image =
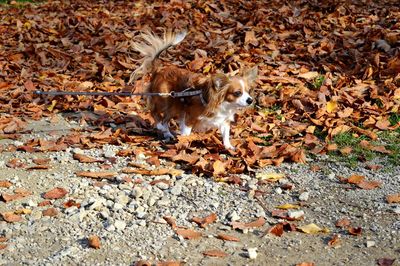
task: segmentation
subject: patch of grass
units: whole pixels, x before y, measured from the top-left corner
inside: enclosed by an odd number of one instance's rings
[[[353,167],[357,165],[360,159],[361,158],[367,161],[373,160],[374,158],[381,157],[379,158],[387,157],[387,162],[391,165],[398,165],[400,158],[400,133],[393,131],[383,131],[378,134],[379,139],[375,141],[371,141],[368,137],[364,136],[357,136],[349,132],[339,134],[334,137],[333,143],[337,144],[338,148],[341,149],[345,147],[351,147],[352,149],[351,153],[347,155],[343,155],[338,152],[331,152],[330,155],[336,157],[340,160],[345,161],[348,165]],[[383,154],[363,147],[359,144],[363,140],[369,140],[371,145],[378,146],[384,146],[388,150],[392,152],[391,154]]]
[[[325,77],[323,75],[319,75],[321,76],[316,77],[312,83],[310,84],[311,88],[311,89],[318,90],[323,84],[325,80]]]

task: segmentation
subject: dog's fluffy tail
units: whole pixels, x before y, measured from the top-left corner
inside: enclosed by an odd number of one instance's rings
[[[153,33],[147,32],[141,34],[142,42],[137,42],[133,44],[133,48],[145,57],[142,60],[142,64],[131,74],[130,78],[129,83],[131,83],[141,76],[144,75],[152,69],[154,61],[157,59],[162,52],[172,46],[179,44],[185,37],[187,33],[185,31],[178,33],[173,33],[170,31],[166,31],[162,38],[157,36]]]

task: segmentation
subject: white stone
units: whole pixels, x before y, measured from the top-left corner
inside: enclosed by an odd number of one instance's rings
[[[279,187],[278,186],[275,190],[276,193],[278,194],[282,194],[282,189]]]
[[[305,212],[304,214],[304,211],[300,210],[289,210],[288,212],[288,216],[293,219],[298,219],[304,216]]]
[[[238,212],[234,211],[232,212],[229,214],[228,215],[228,219],[229,217],[230,221],[237,221],[241,218],[240,217],[237,213]]]
[[[375,246],[376,242],[374,241],[368,241],[367,240],[366,245],[367,248]]]
[[[116,229],[121,231],[125,229],[126,225],[126,223],[124,221],[120,220],[116,220],[114,224],[114,225]]]
[[[171,191],[171,194],[178,196],[179,195],[182,193],[182,186],[180,185],[176,185],[171,189],[170,193]]]
[[[247,251],[248,253],[247,254],[248,258],[252,259],[256,259],[257,257],[257,248],[248,248]]]
[[[304,201],[308,201],[310,193],[308,192],[304,192],[300,194],[299,199],[299,200]]]

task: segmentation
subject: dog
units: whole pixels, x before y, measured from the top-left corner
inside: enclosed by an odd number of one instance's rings
[[[235,150],[230,141],[230,123],[234,120],[234,116],[241,108],[250,106],[253,102],[253,98],[249,94],[251,84],[256,80],[258,71],[256,66],[241,75],[233,77],[219,73],[208,76],[191,72],[191,71],[172,65],[167,65],[159,59],[160,54],[169,48],[182,42],[186,36],[186,32],[176,33],[166,31],[161,38],[150,32],[141,34],[143,41],[134,43],[132,47],[143,56],[142,62],[139,68],[132,73],[130,82],[147,73],[151,73],[150,83],[147,89],[147,93],[160,93],[161,95],[148,97],[148,106],[155,121],[157,129],[162,132],[164,138],[168,140],[174,138],[169,128],[170,119],[178,119],[181,135],[190,135],[192,131],[203,132],[213,128],[218,128],[222,136],[224,148]],[[183,97],[171,97],[175,93],[188,92],[200,92],[196,95]]]

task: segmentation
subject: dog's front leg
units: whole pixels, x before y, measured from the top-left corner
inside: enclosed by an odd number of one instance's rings
[[[224,122],[220,125],[219,129],[221,133],[223,141],[223,143],[226,149],[236,150],[235,149],[231,144],[230,141],[230,123],[228,122]]]

